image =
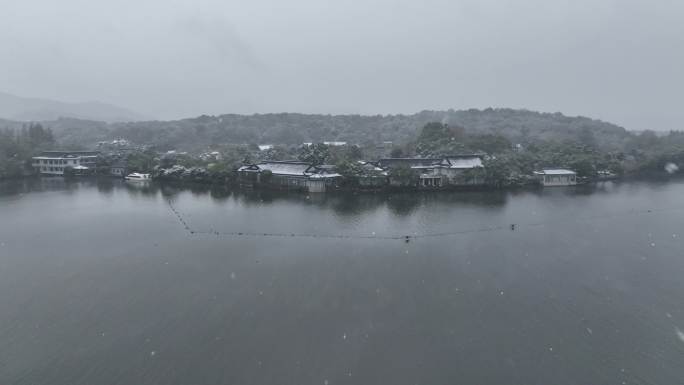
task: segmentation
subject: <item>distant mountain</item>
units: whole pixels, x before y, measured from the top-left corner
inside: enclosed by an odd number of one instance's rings
[[[18,121],[40,121],[55,120],[61,118],[72,118],[97,121],[112,122],[128,122],[146,120],[144,116],[124,108],[100,102],[92,102],[70,103],[47,99],[20,97],[6,93],[0,92],[0,118],[8,119]]]
[[[608,151],[623,149],[634,134],[615,124],[585,117],[507,108],[490,108],[482,110],[473,109],[465,110],[427,111],[404,115],[334,115],[287,113],[276,113],[247,115],[229,114],[214,116],[204,116],[170,121],[141,121],[117,122],[83,118],[33,119],[52,129],[59,146],[71,148],[91,148],[101,141],[123,138],[139,144],[149,144],[163,150],[175,149],[188,151],[203,150],[212,145],[225,144],[273,144],[296,145],[306,142],[343,141],[354,144],[371,145],[389,141],[399,144],[415,141],[422,127],[429,122],[440,122],[463,127],[466,133],[478,135],[489,134],[502,135],[514,143],[528,144],[537,141],[574,141],[592,144],[600,149]],[[22,122],[3,119],[0,113],[0,128],[21,128]],[[0,109],[5,108],[0,101]]]
[[[607,150],[622,148],[631,135],[628,131],[617,125],[584,117],[571,117],[558,113],[544,113],[503,108],[499,109],[473,110],[424,111],[409,115],[330,115],[287,113],[242,115],[203,116],[172,121],[149,121],[108,123],[100,121],[66,118],[43,121],[43,125],[52,129],[57,140],[64,147],[92,147],[97,141],[125,138],[135,143],[155,145],[159,149],[201,150],[213,145],[229,143],[276,144],[296,145],[305,142],[340,141],[368,145],[391,141],[397,144],[406,143],[416,139],[422,127],[429,122],[441,122],[463,127],[468,134],[496,134],[505,136],[514,143],[527,143],[537,140],[571,140],[593,143],[600,148]],[[16,123],[0,121],[0,127],[16,127]]]
[[[468,134],[498,134],[506,137],[515,143],[526,143],[536,140],[587,140],[589,136],[600,147],[606,149],[619,148],[630,134],[622,127],[609,123],[584,117],[571,117],[558,113],[545,113],[502,108],[504,109],[429,111],[408,115],[330,115],[287,113],[269,114],[205,116],[173,121],[154,121],[110,124],[109,136],[113,138],[118,137],[125,138],[137,143],[155,144],[161,148],[190,150],[205,148],[210,145],[223,143],[286,144],[294,145],[306,142],[341,141],[357,144],[371,144],[386,141],[405,143],[416,139],[422,127],[429,122],[440,122],[463,127]]]

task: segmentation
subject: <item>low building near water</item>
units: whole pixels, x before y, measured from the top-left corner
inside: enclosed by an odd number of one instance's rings
[[[417,178],[416,187],[423,188],[442,188],[452,186],[471,186],[484,184],[484,168],[482,162],[483,155],[477,154],[465,154],[461,155],[453,155],[441,158],[387,158],[381,159],[377,162],[377,166],[389,171],[398,167],[408,167],[416,172]],[[397,186],[402,185],[404,181],[398,181],[390,176],[390,184]]]
[[[381,188],[386,186],[388,182],[388,173],[385,169],[378,167],[375,163],[364,161],[357,161],[361,171],[360,175],[357,176],[358,184],[360,188],[376,189]]]
[[[316,166],[308,162],[290,161],[269,161],[256,164],[244,165],[237,170],[238,176],[241,184],[256,185],[267,184],[272,187],[293,190],[301,190],[309,192],[323,192],[336,187],[341,175],[336,173],[332,167],[326,166]]]
[[[125,163],[114,163],[110,168],[110,175],[117,177],[124,177],[128,174],[127,171],[127,164]]]
[[[543,186],[561,186],[576,185],[577,181],[576,172],[566,169],[553,168],[555,169],[544,169],[540,171],[535,171],[534,174]]]
[[[443,186],[444,182],[442,175],[439,174],[439,170],[443,167],[442,162],[443,158],[384,158],[377,161],[377,166],[387,171],[389,176],[389,184],[393,186],[406,186],[406,181],[398,179],[391,171],[401,168],[409,168],[415,171],[418,178],[417,187],[429,187],[438,188]]]
[[[39,155],[32,158],[32,165],[36,172],[45,175],[50,175],[63,176],[66,168],[70,168],[78,174],[88,174],[94,172],[96,168],[96,162],[99,152],[91,151],[44,151]]]
[[[444,158],[444,163],[446,166],[447,184],[454,186],[468,186],[483,185],[485,182],[484,166],[482,162],[485,154],[463,154],[461,155],[451,155]]]

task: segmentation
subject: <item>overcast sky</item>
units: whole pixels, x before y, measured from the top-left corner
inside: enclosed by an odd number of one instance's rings
[[[270,112],[346,113],[376,114],[411,113],[426,109],[510,107],[588,116],[618,123],[629,129],[684,129],[684,21],[684,0],[416,0],[412,1],[370,0],[192,0],[0,0],[0,90],[18,95],[73,101],[97,100],[119,105],[156,118],[166,119],[208,114]]]

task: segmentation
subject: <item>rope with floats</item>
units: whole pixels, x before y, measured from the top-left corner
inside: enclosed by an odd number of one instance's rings
[[[382,235],[338,234],[295,233],[263,232],[231,231],[233,232],[197,230],[191,227],[185,219],[183,215],[175,206],[172,200],[167,200],[170,210],[177,218],[189,235],[204,235],[232,237],[261,237],[284,238],[309,238],[332,239],[355,239],[378,240],[402,240],[407,243],[414,239],[436,238],[488,232],[501,231],[508,229],[511,231],[516,231],[522,227],[533,227],[546,226],[552,224],[568,223],[572,221],[557,221],[535,222],[530,223],[489,226],[477,228],[435,233],[429,233],[402,235]],[[626,212],[618,213],[612,213],[576,219],[573,222],[590,221],[650,213],[684,210],[684,208],[669,208],[667,209],[644,209],[638,210],[632,209]]]

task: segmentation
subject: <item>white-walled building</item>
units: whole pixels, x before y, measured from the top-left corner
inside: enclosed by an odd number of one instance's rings
[[[484,167],[482,162],[483,154],[463,154],[461,155],[454,155],[438,158],[386,158],[380,159],[377,163],[378,167],[388,171],[394,168],[404,166],[416,171],[418,175],[418,187],[423,188],[440,188],[450,186],[471,186],[484,184]],[[390,178],[390,184],[397,185],[402,183]]]
[[[543,170],[533,172],[543,186],[561,186],[576,185],[576,172],[571,170],[563,169],[543,169]]]
[[[64,175],[64,169],[69,167],[80,172],[90,170],[94,170],[96,165],[96,159],[100,152],[86,151],[44,151],[38,156],[32,158],[32,165],[40,174],[51,175]]]
[[[325,166],[315,166],[311,163],[295,161],[267,161],[256,164],[250,164],[242,166],[237,171],[242,183],[249,184],[259,184],[263,182],[262,175],[263,171],[268,171],[270,175],[269,183],[272,187],[286,189],[302,190],[310,192],[324,192],[328,189],[332,188],[336,188],[336,184],[341,175],[336,173],[331,167]]]

